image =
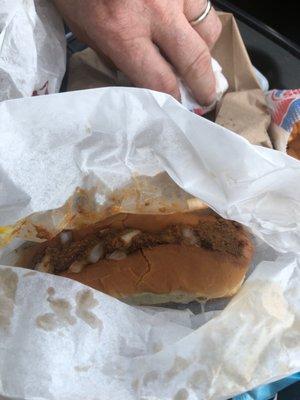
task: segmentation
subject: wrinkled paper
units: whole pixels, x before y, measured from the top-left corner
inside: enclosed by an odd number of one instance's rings
[[[129,88],[105,88],[9,101],[0,104],[0,225],[3,238],[6,229],[13,229],[17,221],[23,219],[46,229],[71,225],[70,220],[63,220],[65,212],[78,213],[78,200],[85,215],[100,216],[104,213],[124,210],[146,212],[149,198],[153,200],[151,212],[171,212],[172,208],[186,210],[197,198],[202,200],[223,216],[241,222],[255,234],[256,251],[254,262],[256,267],[242,288],[225,309],[195,316],[188,311],[133,307],[68,279],[4,265],[0,267],[0,394],[6,398],[33,399],[170,399],[174,400],[203,399],[224,400],[261,384],[276,380],[300,369],[300,263],[300,226],[300,163],[285,154],[269,149],[252,145],[245,139],[188,111],[170,96],[146,90]],[[85,191],[86,196],[79,195],[78,187]],[[34,232],[23,232],[24,236],[34,236]]]
[[[268,111],[264,92],[261,90],[257,76],[238,28],[238,26],[233,15],[226,13],[220,13],[220,18],[222,22],[222,34],[212,51],[213,57],[215,57],[222,66],[223,72],[227,79],[229,84],[229,90],[222,99],[216,119],[217,123],[248,139],[251,143],[260,145],[271,148],[274,146],[270,139],[268,132],[270,123],[270,114]]]
[[[10,1],[0,0],[0,101],[22,97],[58,92],[65,72],[66,62],[66,43],[62,21],[51,1],[43,0],[14,0]]]
[[[219,16],[222,23],[222,34],[212,50],[213,57],[222,68],[223,72],[213,59],[213,67],[216,77],[218,99],[220,100],[220,93],[225,93],[217,108],[216,122],[221,125],[246,138],[252,143],[272,148],[274,144],[277,150],[276,143],[271,143],[268,131],[270,123],[270,114],[268,110],[264,92],[261,90],[257,76],[250,59],[233,15],[220,11]],[[68,70],[68,91],[110,86],[131,86],[110,60],[101,53],[97,54],[92,49],[88,48],[71,56]],[[201,115],[210,110],[200,107],[187,91],[182,84],[180,85],[182,102],[187,108]]]

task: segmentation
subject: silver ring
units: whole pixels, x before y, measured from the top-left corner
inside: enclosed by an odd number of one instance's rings
[[[205,9],[203,13],[197,18],[194,20],[190,21],[190,23],[193,27],[194,26],[199,23],[203,21],[209,14],[211,10],[212,6],[211,1],[209,0],[207,0],[207,4]]]

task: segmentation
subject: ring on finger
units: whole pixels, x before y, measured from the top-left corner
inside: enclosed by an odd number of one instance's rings
[[[207,0],[206,8],[205,9],[196,19],[189,21],[192,26],[194,26],[202,22],[209,14],[212,8],[212,5],[210,0]]]

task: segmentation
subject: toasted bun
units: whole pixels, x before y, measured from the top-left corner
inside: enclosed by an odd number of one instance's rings
[[[144,248],[136,251],[119,260],[103,259],[96,263],[88,265],[79,273],[64,271],[61,275],[75,280],[113,296],[137,304],[154,304],[170,302],[187,302],[200,298],[218,298],[231,296],[236,293],[243,281],[251,260],[253,251],[251,240],[246,232],[239,224],[225,220],[210,213],[201,211],[202,212],[182,213],[163,216],[157,215],[120,215],[102,223],[101,227],[122,228],[131,228],[153,233],[159,232],[173,224],[192,227],[199,225],[204,226],[205,242],[203,246],[184,244],[163,244],[150,248]]]
[[[299,121],[294,124],[291,134],[289,138],[287,152],[289,155],[300,160],[300,121]]]

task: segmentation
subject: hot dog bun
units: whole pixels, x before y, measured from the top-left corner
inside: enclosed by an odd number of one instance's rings
[[[103,229],[107,228],[109,233],[115,231],[112,239],[101,239],[101,247],[104,242],[105,252],[98,261],[93,263],[87,262],[83,269],[78,272],[72,272],[74,265],[74,257],[72,266],[65,270],[61,271],[63,263],[57,264],[57,268],[54,272],[82,283],[118,298],[136,304],[160,304],[168,302],[175,302],[186,303],[196,299],[207,298],[218,298],[231,296],[236,293],[243,281],[251,261],[253,250],[251,240],[243,227],[238,223],[226,220],[212,213],[203,212],[181,213],[163,216],[159,215],[119,215],[101,223],[96,229],[101,229],[103,235],[109,235]],[[73,240],[80,242],[88,237],[86,232],[73,232]],[[126,238],[126,245],[116,244],[120,238]],[[93,249],[99,239],[93,239]],[[80,256],[82,260],[88,257],[86,252],[84,256]],[[68,252],[62,246],[61,251]]]
[[[287,153],[291,156],[295,158],[300,160],[300,121],[299,121],[294,124],[294,125],[290,136],[288,142]]]

